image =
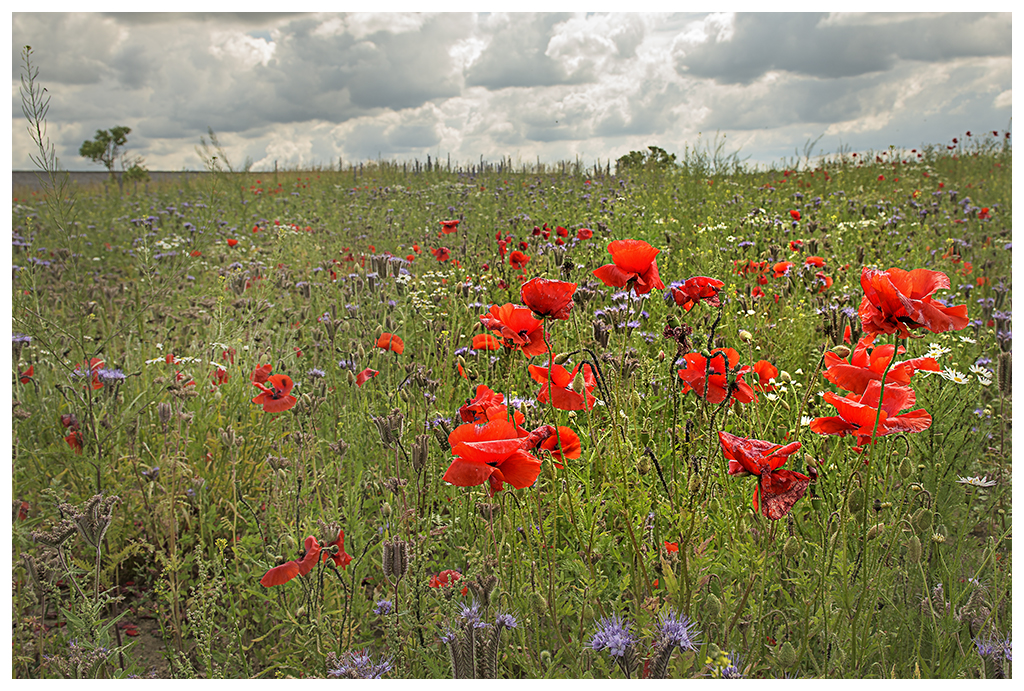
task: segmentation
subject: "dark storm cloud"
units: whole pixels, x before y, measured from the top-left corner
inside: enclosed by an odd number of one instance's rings
[[[465,75],[466,86],[482,86],[492,90],[514,87],[548,86],[571,82],[570,76],[560,64],[546,54],[555,25],[570,18],[568,14],[543,14],[530,16],[516,15],[494,19],[491,26],[484,25],[494,31],[489,44]]]
[[[823,78],[840,78],[887,70],[900,60],[946,61],[957,57],[1010,56],[1011,26],[1004,16],[980,14],[955,14],[936,16],[903,17],[873,22],[867,25],[837,20],[826,21],[829,15],[821,13],[752,14],[740,13],[735,16],[731,37],[715,36],[695,45],[679,42],[675,48],[675,67],[681,75],[713,79],[720,83],[750,83],[770,71],[777,70]]]

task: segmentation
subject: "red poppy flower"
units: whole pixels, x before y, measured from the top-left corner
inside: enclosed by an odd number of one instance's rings
[[[503,240],[499,240],[497,243],[500,255],[503,262],[506,255],[507,249],[507,242]]]
[[[252,373],[251,380],[254,383],[266,383],[272,372],[272,366],[268,364],[257,366]]]
[[[457,232],[460,220],[456,219],[457,220],[440,221],[442,228],[442,232],[445,234],[451,234]]]
[[[771,392],[775,391],[775,386],[769,383],[773,379],[779,377],[779,370],[766,360],[760,360],[752,366],[754,374],[757,378],[758,383],[753,388],[758,391]]]
[[[480,316],[481,321],[485,327],[495,332],[500,336],[506,339],[507,344],[521,350],[527,356],[532,356],[547,352],[548,349],[544,341],[543,321],[535,318],[531,310],[508,303],[502,306],[492,305],[488,313]]]
[[[509,263],[512,268],[518,270],[522,270],[531,258],[523,253],[522,251],[516,250],[511,253],[509,259]]]
[[[356,377],[356,385],[361,387],[367,380],[378,375],[378,371],[368,368],[360,372]]]
[[[671,288],[671,294],[676,304],[682,307],[686,311],[690,311],[694,305],[702,301],[712,306],[720,306],[719,292],[725,284],[722,280],[701,276],[687,278],[680,286]]]
[[[34,365],[30,365],[30,366],[25,372],[20,372],[19,376],[19,380],[21,384],[26,384],[31,383],[34,372]]]
[[[819,288],[818,293],[822,293],[829,289],[833,284],[833,279],[822,272],[816,272],[816,279],[820,284]]]
[[[483,333],[473,336],[472,347],[475,350],[488,350],[492,351],[501,349],[501,342],[491,334],[486,334]]]
[[[83,437],[80,431],[76,429],[68,434],[65,438],[65,440],[68,444],[75,452],[80,454],[83,453]]]
[[[823,376],[839,388],[862,395],[871,381],[881,381],[883,374],[894,356],[907,351],[903,346],[897,348],[892,344],[871,348],[873,337],[860,338],[852,352],[848,361],[829,351],[825,352]],[[898,384],[909,385],[912,376],[918,370],[941,372],[941,368],[935,359],[930,357],[920,357],[893,364],[885,376],[885,384]]]
[[[592,410],[597,400],[591,393],[597,385],[593,370],[589,364],[584,364],[582,374],[582,388],[576,380],[579,369],[578,365],[570,372],[560,365],[554,364],[551,369],[550,391],[553,407],[562,410]],[[548,368],[530,365],[528,369],[531,377],[542,385],[537,394],[537,400],[541,403],[547,403],[549,393]]]
[[[801,219],[801,215],[799,211],[797,210],[790,210],[789,213],[791,217],[794,221],[798,221]]]
[[[559,237],[563,237],[563,238],[568,236],[568,231],[566,228],[559,226],[556,227],[556,232]]]
[[[749,260],[745,263],[741,264],[738,260],[734,260],[734,269],[737,274],[742,275],[746,275],[755,274],[753,275],[763,274],[767,269],[768,261],[760,262],[756,262],[752,260]]]
[[[229,379],[229,375],[226,369],[219,367],[211,374],[211,378],[215,386],[218,386],[224,383]]]
[[[773,267],[773,278],[781,278],[787,275],[792,267],[796,265],[790,261],[782,261],[777,263]]]
[[[982,207],[978,213],[978,220],[990,220],[990,211],[989,207]]]
[[[477,386],[475,398],[469,400],[459,408],[460,419],[465,422],[485,423],[494,420],[504,420],[509,419],[507,408],[504,403],[504,394],[493,392],[487,385],[482,384]],[[524,414],[515,410],[511,419],[517,425],[521,425],[525,420]]]
[[[289,376],[282,374],[272,375],[267,379],[271,386],[270,389],[257,381],[252,383],[262,392],[252,399],[252,402],[258,405],[263,405],[265,412],[274,413],[283,412],[292,408],[297,402],[296,397],[289,395],[294,385]]]
[[[966,328],[968,322],[966,304],[948,308],[930,297],[937,289],[950,287],[949,279],[944,273],[922,269],[906,271],[894,267],[884,272],[864,267],[861,278],[861,285],[865,294],[858,310],[864,332],[870,335],[895,333],[902,338],[908,337],[910,330],[922,327],[935,333]]]
[[[392,351],[401,355],[404,350],[404,343],[401,338],[393,334],[385,332],[377,339],[375,346],[379,348]]]
[[[548,317],[561,320],[567,320],[574,303],[572,298],[578,284],[537,277],[523,284],[521,290],[521,296],[525,305],[532,310],[534,314],[541,318]]]
[[[809,477],[798,472],[780,469],[789,456],[801,447],[801,442],[792,442],[784,446],[766,441],[738,437],[720,430],[719,437],[724,456],[729,462],[729,474],[736,475],[751,474],[760,477],[753,496],[754,509],[773,521],[784,517],[798,500],[803,497],[811,481]]]
[[[352,561],[353,557],[345,552],[344,545],[344,531],[340,529],[337,537],[332,541],[326,544],[322,552],[322,558],[325,562],[329,558],[333,561],[336,566],[344,569]],[[326,549],[335,544],[338,548],[337,553],[332,554]]]
[[[793,240],[789,242],[789,246],[791,250],[795,252],[802,250],[803,246],[803,241],[798,239],[799,240]]]
[[[92,375],[91,387],[95,390],[103,387],[102,383],[99,381],[98,372],[106,363],[100,358],[91,358],[87,366],[84,362],[76,366],[75,371],[76,376],[84,376],[87,369]]]
[[[439,262],[447,261],[450,257],[450,251],[444,247],[439,248],[432,248],[431,252]]]
[[[272,587],[286,583],[299,575],[304,576],[310,572],[320,559],[321,547],[313,536],[308,536],[305,540],[305,553],[301,559],[291,561],[271,569],[260,579],[260,584],[266,587]]]
[[[555,468],[562,469],[564,459],[575,459],[581,456],[581,443],[577,434],[570,428],[560,425],[555,432],[539,443],[537,448],[547,449],[554,459]]]
[[[593,271],[594,275],[606,285],[612,287],[624,287],[630,284],[636,294],[646,294],[655,288],[664,290],[665,287],[660,278],[656,262],[656,256],[660,251],[644,241],[632,239],[612,241],[607,248],[612,256],[613,263],[605,265]]]
[[[678,542],[672,542],[664,541],[664,545],[667,553],[676,553],[679,551]]]
[[[581,240],[585,240],[589,239],[593,237],[593,231],[587,228],[580,228],[577,232],[577,238]]]
[[[454,583],[462,578],[462,574],[456,570],[446,569],[436,575],[432,575],[429,580],[428,587],[435,588],[443,588],[454,584]]]
[[[228,238],[227,243],[229,247],[234,247],[238,244],[238,240],[236,239],[229,239]]]
[[[692,389],[711,404],[718,404],[725,400],[727,395],[742,403],[748,403],[756,398],[752,388],[741,378],[752,370],[750,366],[744,366],[735,371],[735,383],[730,387],[726,370],[732,372],[738,364],[740,354],[733,348],[718,348],[710,352],[711,357],[709,361],[700,353],[690,353],[683,356],[687,366],[678,373],[685,383],[683,394]]]
[[[856,434],[858,447],[871,442],[877,415],[878,421],[876,437],[896,433],[913,433],[923,431],[931,425],[932,418],[923,408],[900,414],[902,410],[912,407],[916,401],[916,395],[910,387],[900,384],[885,384],[882,409],[879,414],[879,398],[882,388],[881,381],[871,379],[861,395],[851,393],[844,397],[840,397],[832,392],[825,392],[824,400],[837,408],[838,416],[820,417],[811,422],[810,429],[817,434],[844,436],[848,434]]]
[[[805,258],[804,263],[805,266],[810,265],[820,268],[824,267],[825,263],[824,257],[816,256],[809,256]]]
[[[524,431],[509,420],[495,420],[483,425],[465,424],[458,427],[450,434],[448,440],[455,457],[442,479],[456,486],[467,487],[488,483],[491,496],[502,489],[505,481],[520,490],[532,486],[539,475],[541,461],[527,451],[529,442]]]

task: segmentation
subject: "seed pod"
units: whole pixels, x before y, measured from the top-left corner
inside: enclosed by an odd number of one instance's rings
[[[739,339],[745,343],[751,342],[753,338],[752,334],[746,330],[740,330],[738,334]]]
[[[722,610],[722,604],[715,594],[709,593],[705,599],[704,603],[704,607],[709,621],[716,621]]]
[[[873,540],[884,532],[885,527],[884,523],[878,523],[869,529],[866,536],[868,541]]]
[[[554,361],[555,364],[562,365],[571,357],[570,353],[562,353],[555,356]]]
[[[547,602],[543,595],[536,591],[530,592],[529,603],[532,610],[539,615],[542,615],[547,609]]]
[[[852,351],[848,346],[840,344],[842,345],[837,345],[832,348],[831,351],[840,357],[844,359],[848,357]]]
[[[646,454],[640,454],[636,460],[635,465],[637,473],[641,476],[646,476],[651,468],[650,460]]]
[[[926,533],[930,531],[932,525],[933,515],[930,509],[923,507],[914,513],[911,519],[911,523],[916,530],[921,533]]]
[[[690,494],[695,494],[700,487],[700,476],[696,473],[691,473],[687,488]]]

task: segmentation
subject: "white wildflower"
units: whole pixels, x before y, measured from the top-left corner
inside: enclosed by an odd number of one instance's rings
[[[962,477],[958,476],[957,483],[968,486],[986,488],[991,487],[997,484],[995,480],[988,480],[987,475],[983,477],[973,476],[975,477]]]

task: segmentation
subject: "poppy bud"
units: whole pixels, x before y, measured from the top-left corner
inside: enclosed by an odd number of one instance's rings
[[[571,501],[567,493],[562,493],[559,498],[558,503],[563,512],[568,516],[572,515]]]
[[[753,336],[749,331],[745,330],[740,330],[738,334],[741,341],[748,343],[752,341]]]
[[[637,473],[641,476],[645,476],[650,470],[650,461],[646,454],[640,454],[637,459],[635,465]]]
[[[855,488],[850,493],[848,500],[848,507],[851,513],[858,513],[864,508],[864,494],[863,490],[859,488]]]
[[[851,354],[851,350],[848,346],[844,345],[837,345],[830,350],[841,358],[845,359]]]
[[[884,532],[885,527],[884,523],[878,523],[870,528],[867,533],[867,540],[873,540]]]
[[[775,657],[778,664],[784,668],[788,668],[794,665],[797,660],[797,654],[792,644],[788,641],[785,641],[776,652]]]
[[[532,591],[529,596],[529,605],[534,612],[539,615],[543,615],[547,609],[548,603],[542,594],[536,591]]]
[[[705,599],[704,603],[704,607],[709,621],[716,621],[722,610],[722,604],[721,602],[714,593],[709,593]],[[711,655],[710,648],[708,654]]]
[[[695,494],[698,490],[700,486],[700,476],[696,473],[691,473],[688,483],[688,492],[691,494]]]
[[[900,464],[898,468],[899,475],[904,479],[907,479],[913,472],[913,466],[911,461],[909,457],[904,457]]]
[[[350,386],[351,385],[356,383],[356,378],[354,374],[351,370],[347,370],[347,380]]]
[[[562,365],[571,357],[571,353],[562,353],[555,356],[554,361],[555,364]]]
[[[658,357],[659,362],[664,362],[667,356],[664,350],[659,350]]]
[[[922,547],[921,542],[917,535],[913,535],[907,543],[907,558],[910,563],[919,563],[922,556]]]
[[[794,558],[799,554],[801,547],[800,539],[795,536],[790,536],[784,544],[783,553],[788,558]]]
[[[571,382],[571,388],[576,393],[582,395],[585,390],[585,381],[582,369],[581,368]]]
[[[300,618],[304,617],[307,612],[307,608],[305,606],[301,606],[295,610],[295,614],[296,618]]]
[[[916,530],[921,533],[926,533],[931,529],[933,516],[930,509],[923,507],[914,513],[911,519],[911,523]]]
[[[779,377],[784,381],[788,383],[792,381],[792,378],[790,374],[786,371],[781,371]]]

